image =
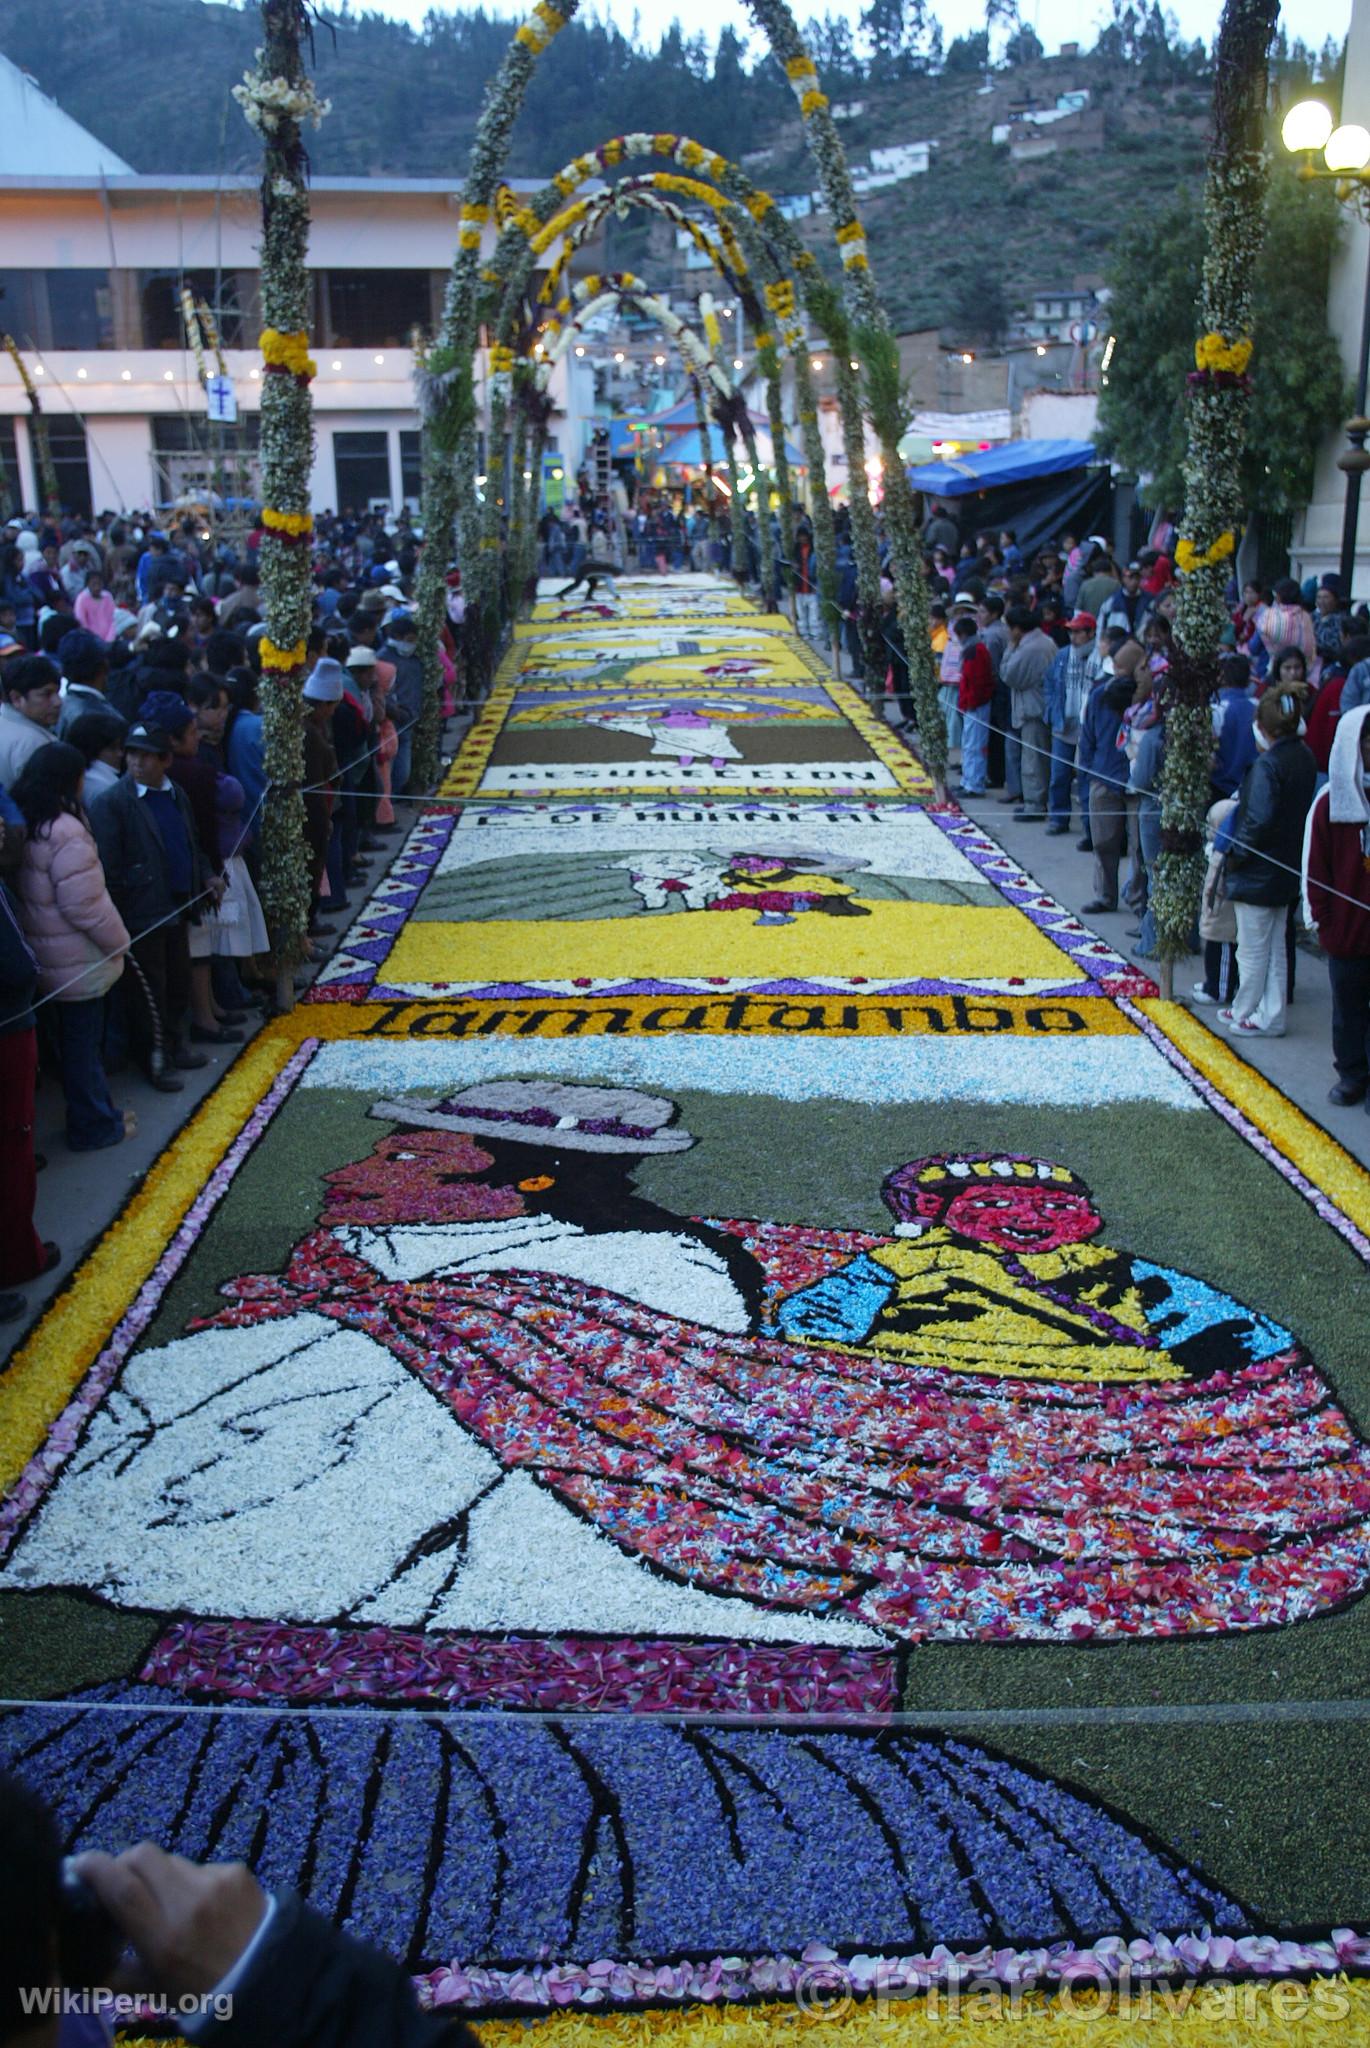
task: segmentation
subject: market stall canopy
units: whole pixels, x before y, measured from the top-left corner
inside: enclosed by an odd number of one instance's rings
[[[1064,439],[1020,440],[998,447],[919,465],[908,471],[909,480],[916,489],[945,497],[955,497],[1029,482],[1035,479],[1084,468],[1097,461],[1096,451],[1092,443]]]
[[[649,465],[665,466],[702,467],[704,458],[698,428],[690,432],[672,437],[660,449],[648,454],[646,459]],[[763,466],[772,467],[772,445],[768,432],[761,428],[757,432],[758,456]],[[721,434],[714,430],[711,434],[711,451],[714,466],[726,470],[726,455]],[[791,469],[804,470],[807,466],[804,455],[786,441],[786,455]],[[739,447],[739,459],[745,468],[745,454]]]

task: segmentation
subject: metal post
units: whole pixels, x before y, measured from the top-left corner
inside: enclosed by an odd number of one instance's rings
[[[1349,606],[1352,600],[1362,475],[1370,465],[1370,456],[1365,447],[1370,421],[1366,416],[1367,384],[1370,377],[1370,251],[1368,247],[1354,418],[1347,423],[1347,433],[1351,446],[1337,461],[1347,476],[1340,564],[1341,600]]]

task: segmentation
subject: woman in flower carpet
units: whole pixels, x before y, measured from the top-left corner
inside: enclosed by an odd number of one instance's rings
[[[373,1106],[393,1129],[367,1158],[329,1173],[320,1225],[297,1245],[284,1272],[230,1282],[234,1304],[176,1343],[134,1356],[6,1568],[10,1585],[80,1584],[124,1605],[295,1621],[454,1628],[649,1629],[818,1642],[1173,1636],[1291,1622],[1354,1598],[1370,1570],[1370,1455],[1294,1336],[1197,1279],[1090,1242],[1102,1225],[1086,1186],[1063,1164],[985,1156],[921,1159],[887,1178],[894,1235],[676,1216],[634,1190],[633,1165],[692,1145],[670,1101],[628,1090],[511,1080]]]

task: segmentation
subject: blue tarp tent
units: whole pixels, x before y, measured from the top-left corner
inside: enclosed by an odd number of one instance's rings
[[[1037,478],[1083,468],[1097,460],[1093,444],[1067,439],[1020,440],[911,468],[908,481],[918,490],[948,498],[1027,483]]]
[[[702,466],[703,459],[700,435],[697,429],[672,437],[661,450],[646,456],[646,467],[677,465],[694,468]],[[714,466],[726,474],[726,453],[721,434],[715,431],[711,433],[711,453]],[[786,455],[791,468],[806,468],[805,457],[787,442]],[[764,465],[771,452],[769,435],[758,435],[758,451]],[[739,448],[739,460],[746,466],[744,453]]]

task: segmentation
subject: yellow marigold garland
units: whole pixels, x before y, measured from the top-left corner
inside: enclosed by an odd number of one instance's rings
[[[283,537],[299,538],[310,534],[313,529],[312,515],[305,513],[287,513],[264,507],[261,514],[262,524],[268,531]]]
[[[541,54],[549,45],[564,25],[564,18],[544,0],[538,0],[538,3],[516,32],[515,40],[524,46],[535,56]]]
[[[268,326],[260,333],[259,344],[266,367],[272,371],[288,373],[307,382],[316,374],[318,364],[310,357],[308,334],[303,330],[285,333]]]
[[[1216,331],[1209,331],[1195,343],[1195,362],[1200,371],[1223,372],[1242,377],[1247,371],[1253,351],[1253,341],[1247,336],[1229,344],[1222,334]]]
[[[1198,569],[1216,565],[1233,554],[1235,550],[1235,534],[1229,530],[1218,536],[1208,549],[1200,550],[1193,541],[1181,537],[1176,546],[1175,561],[1182,574],[1189,574]]]
[[[276,645],[269,637],[264,635],[259,649],[262,668],[287,673],[304,666],[307,658],[307,643],[303,639],[287,650]]]

